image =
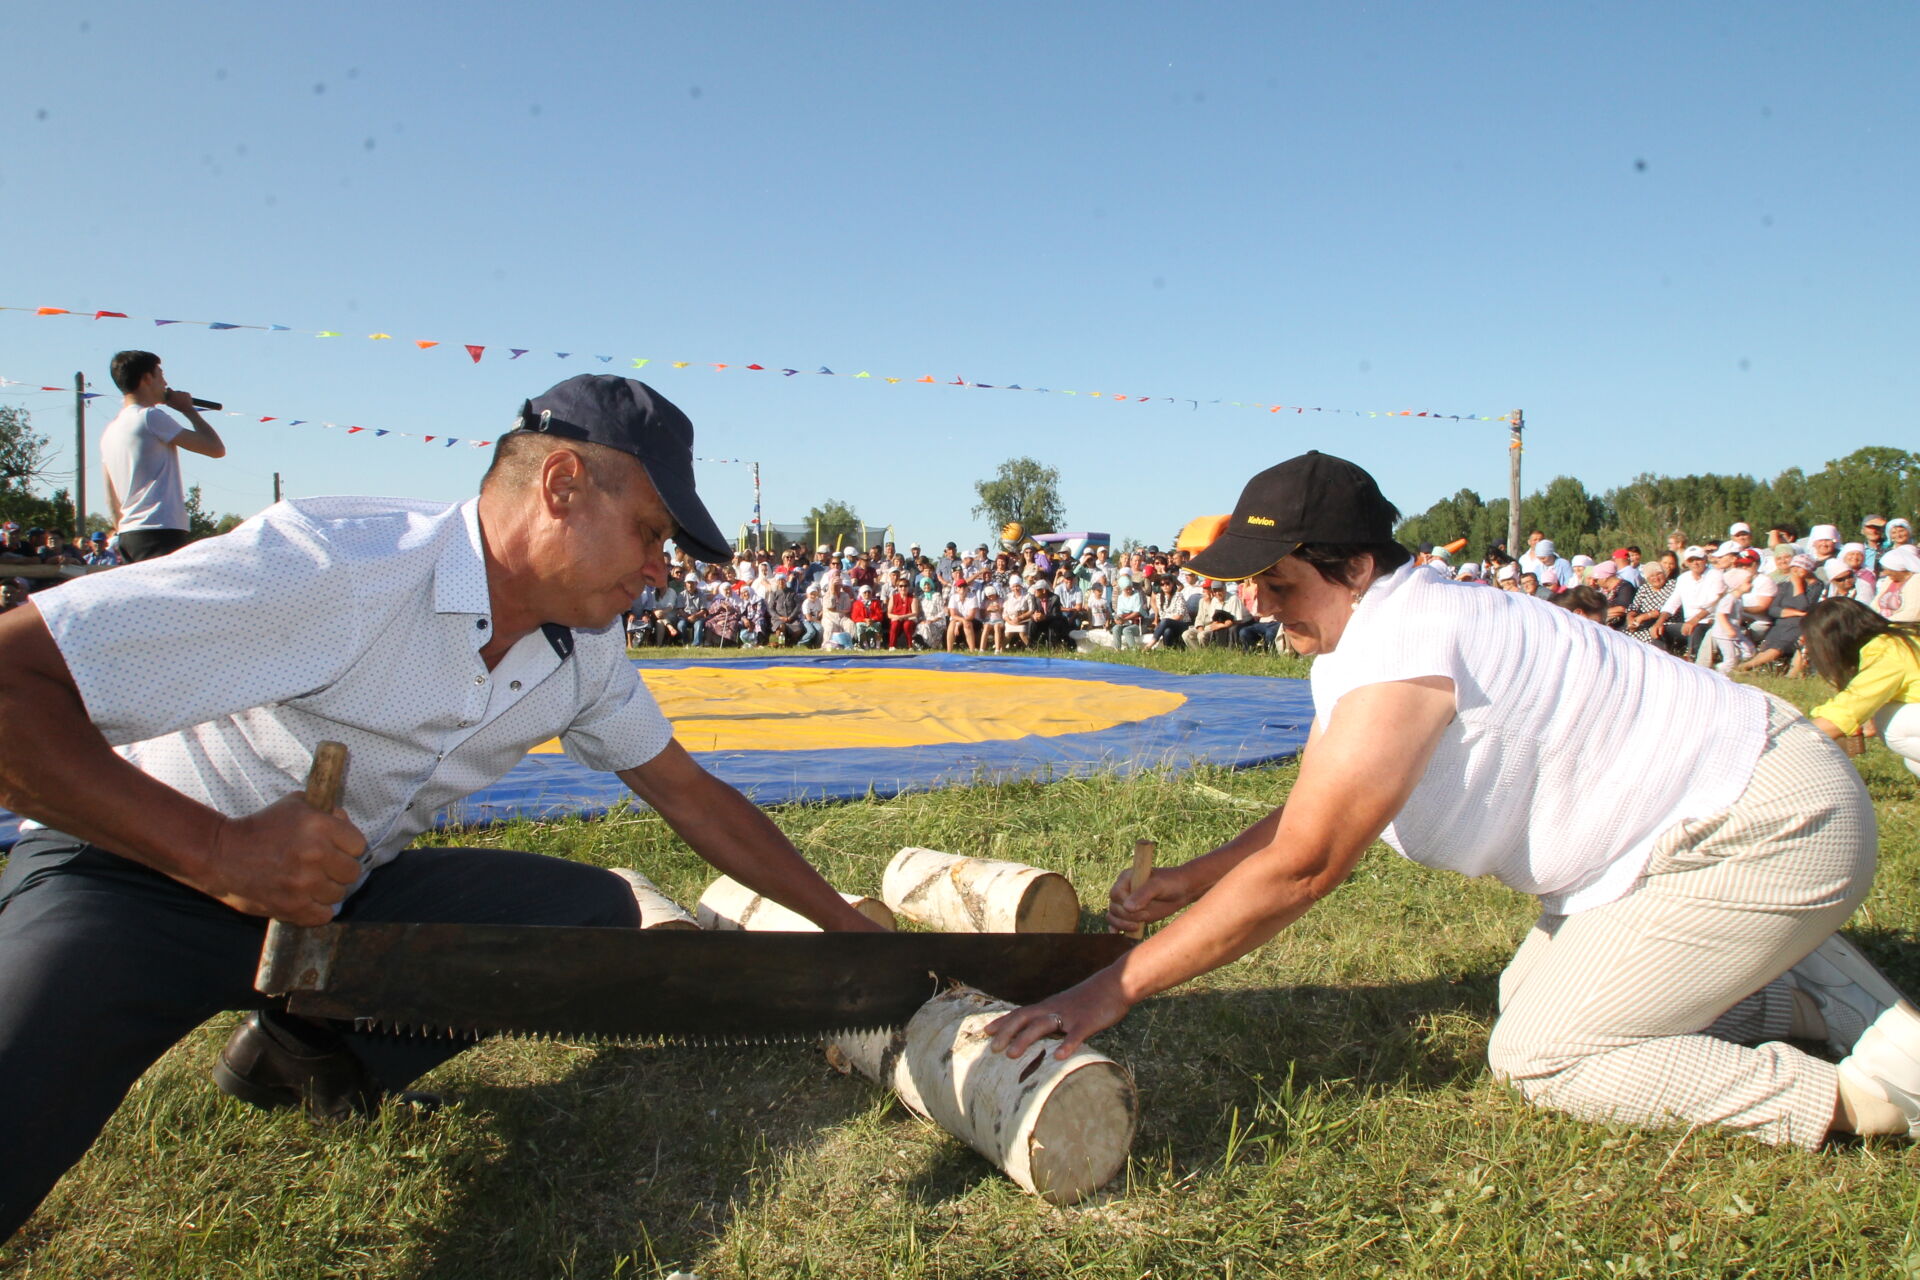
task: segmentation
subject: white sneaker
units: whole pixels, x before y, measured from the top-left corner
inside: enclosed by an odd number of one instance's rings
[[[1862,953],[1843,937],[1835,933],[1785,974],[1789,982],[1812,997],[1819,1007],[1827,1025],[1827,1044],[1837,1056],[1850,1052],[1870,1025],[1886,1010],[1902,1002],[1904,996]]]
[[[1903,1001],[1880,1014],[1860,1038],[1850,1054],[1838,1064],[1837,1071],[1845,1086],[1879,1097],[1899,1108],[1908,1121],[1908,1137],[1920,1137],[1920,1013]]]

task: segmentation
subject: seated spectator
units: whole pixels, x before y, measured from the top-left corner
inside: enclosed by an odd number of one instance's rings
[[[1003,606],[1003,646],[1012,647],[1017,643],[1021,648],[1028,645],[1028,633],[1031,611],[1030,599],[1022,578],[1015,576],[1008,587]]]
[[[1143,627],[1147,625],[1148,605],[1144,595],[1130,574],[1122,573],[1117,580],[1114,600],[1112,629],[1119,648],[1138,648],[1141,642]]]
[[[888,649],[912,649],[914,632],[917,615],[916,600],[902,576],[896,580],[887,600]]]
[[[1826,561],[1819,573],[1825,580],[1828,599],[1845,598],[1853,599],[1863,604],[1871,605],[1874,592],[1858,582],[1850,566],[1836,556]]]
[[[118,553],[109,543],[108,535],[102,531],[96,531],[90,537],[87,550],[83,558],[87,566],[117,566],[122,562]]]
[[[1613,629],[1624,629],[1628,612],[1635,594],[1633,586],[1619,577],[1617,564],[1610,559],[1594,564],[1588,572],[1588,586],[1602,597],[1604,604],[1603,624]]]
[[[1029,642],[1033,647],[1050,649],[1063,642],[1070,627],[1060,611],[1055,594],[1045,581],[1038,581],[1029,596]]]
[[[1607,607],[1605,597],[1593,587],[1584,585],[1575,585],[1553,596],[1552,603],[1604,627]]]
[[[1118,648],[1118,640],[1112,629],[1112,612],[1106,597],[1106,588],[1103,583],[1096,581],[1086,589],[1084,601],[1085,625],[1068,633],[1080,652],[1088,652],[1095,648]]]
[[[26,589],[18,579],[9,578],[0,583],[0,612],[8,611],[24,603],[27,597]]]
[[[885,618],[885,609],[875,597],[872,585],[861,585],[848,616],[853,628],[853,642],[855,648],[870,649],[879,647]]]
[[[1232,644],[1239,628],[1247,620],[1236,591],[1229,591],[1224,583],[1211,582],[1204,592],[1192,625],[1185,634],[1184,639],[1188,646],[1197,648],[1210,646],[1225,647]]]
[[[1143,644],[1143,649],[1150,650],[1178,643],[1192,623],[1192,614],[1185,596],[1174,574],[1162,573],[1155,578],[1153,591],[1148,602],[1152,631]]]
[[[1551,600],[1558,593],[1552,585],[1545,583],[1533,572],[1523,572],[1520,577],[1520,592],[1526,595]]]
[[[753,593],[750,583],[740,582],[734,586],[735,605],[740,621],[738,640],[741,647],[755,647],[766,643],[770,627],[768,611],[765,601]]]
[[[1880,557],[1880,583],[1873,602],[1874,610],[1889,621],[1903,623],[1920,621],[1920,588],[1913,588],[1909,581],[1916,570],[1920,570],[1920,554],[1911,543],[1891,548]]]
[[[800,617],[803,630],[797,643],[799,647],[824,647],[824,633],[823,624],[824,612],[821,587],[808,584],[802,597]]]
[[[1756,642],[1756,654],[1737,668],[1742,671],[1753,670],[1782,661],[1789,661],[1797,668],[1803,666],[1801,655],[1804,620],[1815,604],[1824,597],[1827,587],[1814,576],[1815,564],[1810,556],[1795,553],[1788,561],[1788,581],[1777,587],[1768,610],[1774,622],[1762,641]]]
[[[1698,546],[1688,546],[1681,555],[1685,571],[1676,579],[1676,588],[1671,602],[1674,616],[1680,619],[1681,637],[1689,655],[1697,652],[1705,639],[1712,621],[1712,609],[1722,595],[1721,571],[1708,567],[1705,550]]]
[[[1644,565],[1645,584],[1636,592],[1628,608],[1626,627],[1628,634],[1644,642],[1657,644],[1671,652],[1679,652],[1684,644],[1679,625],[1672,617],[1673,607],[1672,600],[1676,585],[1672,580],[1663,559]]]
[[[956,639],[962,641],[968,650],[978,651],[981,644],[980,611],[980,593],[978,587],[970,583],[963,568],[956,571],[947,599],[949,622],[947,632],[946,648],[948,652],[954,651]]]
[[[1744,567],[1724,570],[1722,577],[1722,594],[1713,606],[1707,635],[1695,658],[1699,665],[1711,665],[1721,672],[1731,674],[1737,666],[1753,657],[1753,645],[1746,632],[1747,614],[1743,598],[1753,582],[1753,573]]]
[[[802,615],[803,595],[794,589],[793,580],[798,574],[790,567],[784,566],[775,573],[774,584],[765,597],[769,628],[769,643],[776,647],[798,645],[806,634],[806,625]]]
[[[1002,590],[991,576],[980,591],[980,623],[982,635],[981,646],[983,650],[990,645],[994,653],[1004,652],[1004,605]]]

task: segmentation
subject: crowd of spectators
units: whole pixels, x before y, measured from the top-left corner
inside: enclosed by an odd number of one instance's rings
[[[1808,669],[1802,637],[1803,620],[1821,599],[1853,598],[1894,622],[1920,621],[1920,587],[1905,589],[1920,560],[1908,519],[1866,517],[1857,540],[1847,541],[1835,525],[1816,525],[1804,536],[1783,525],[1766,529],[1763,543],[1746,522],[1734,522],[1723,541],[1695,543],[1676,531],[1656,558],[1647,560],[1639,546],[1617,548],[1600,561],[1585,555],[1562,557],[1552,541],[1536,530],[1522,555],[1511,558],[1504,547],[1494,547],[1480,560],[1455,567],[1446,551],[1424,547],[1416,558],[1446,576],[1542,597],[1677,655],[1730,672],[1772,667],[1800,676]]]
[[[120,564],[121,560],[104,532],[96,532],[89,537],[68,537],[64,530],[37,527],[21,528],[17,521],[0,522],[0,612],[16,607],[31,593],[56,585],[64,579],[59,576],[26,576],[8,573],[8,566],[108,566]]]
[[[1068,557],[1036,545],[995,553],[983,544],[966,553],[951,541],[934,556],[889,542],[862,550],[854,547],[743,553],[730,565],[706,565],[676,558],[674,581],[635,600],[627,621],[630,643],[643,645],[711,645],[993,652],[1056,648],[1275,647],[1280,623],[1253,610],[1246,588],[1204,580],[1186,568],[1187,552],[1147,549],[1123,553],[1098,545]]]

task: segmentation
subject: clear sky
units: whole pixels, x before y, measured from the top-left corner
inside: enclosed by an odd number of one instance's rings
[[[1190,516],[1228,510],[1248,474],[1309,447],[1353,457],[1409,512],[1463,487],[1506,492],[1504,424],[1264,412],[1210,401],[1528,416],[1527,489],[1565,472],[1603,489],[1644,472],[1809,470],[1862,444],[1907,444],[1920,391],[1915,334],[1919,8],[1911,4],[750,4],[179,5],[13,2],[0,93],[0,304],[340,331],[342,338],[0,312],[0,377],[111,388],[106,363],[122,345],[159,350],[175,385],[229,403],[227,460],[186,460],[214,510],[256,511],[279,470],[291,495],[360,491],[455,499],[475,488],[483,452],[283,423],[293,417],[471,439],[497,435],[522,399],[572,372],[632,369],[689,411],[702,455],[761,461],[769,520],[792,521],[829,496],[912,541],[979,540],[973,484],[1016,454],[1059,468],[1069,526],[1163,542]],[[746,468],[705,462],[699,484],[725,530],[751,514]],[[23,404],[71,456],[71,397],[9,388],[3,402]],[[1102,399],[913,383],[921,376],[1104,393]],[[93,402],[95,440],[114,397]],[[105,509],[95,458],[90,506]]]

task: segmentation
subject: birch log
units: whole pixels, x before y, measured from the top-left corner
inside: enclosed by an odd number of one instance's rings
[[[1079,931],[1080,904],[1071,883],[1062,875],[1014,862],[958,856],[924,848],[910,847],[900,850],[883,873],[882,889],[883,902],[899,914],[938,931],[980,933],[1019,932],[1070,933]]]
[[[614,873],[627,882],[640,912],[640,927],[645,930],[657,929],[694,930],[700,927],[688,912],[638,871],[626,868],[614,868]]]
[[[819,931],[818,926],[805,917],[725,876],[721,876],[702,894],[696,906],[698,927],[710,930],[797,931]],[[863,915],[890,929],[896,925],[894,915],[883,902],[869,897],[842,893],[841,897]]]
[[[1084,1047],[1066,1060],[1054,1059],[1057,1039],[1043,1039],[1018,1060],[994,1053],[984,1027],[1014,1007],[967,987],[955,987],[927,1002],[901,1030],[859,1033],[839,1038],[827,1047],[828,1060],[842,1072],[856,1072],[894,1091],[909,1109],[962,1139],[1024,1189],[1056,1205],[1075,1204],[1112,1179],[1124,1166],[1137,1126],[1137,1094],[1130,1074],[1113,1060]]]

